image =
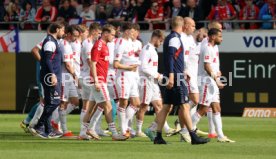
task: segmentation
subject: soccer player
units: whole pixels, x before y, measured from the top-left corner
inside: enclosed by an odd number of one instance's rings
[[[163,76],[162,74],[158,73],[158,54],[156,50],[162,43],[164,39],[164,33],[160,30],[154,30],[151,36],[151,38],[149,42],[144,46],[140,55],[141,64],[140,69],[140,84],[139,88],[140,92],[140,97],[141,103],[139,111],[137,113],[137,125],[136,136],[139,137],[144,137],[145,135],[142,131],[142,126],[144,118],[144,115],[150,103],[152,103],[153,106],[155,110],[156,114],[158,114],[162,107],[162,101],[160,89],[158,83],[162,78]],[[147,130],[146,133],[153,141],[153,135],[150,134]]]
[[[121,38],[117,41],[115,48],[115,56],[113,65],[116,70],[117,68],[117,86],[119,94],[119,106],[117,110],[117,114],[122,134],[130,138],[130,134],[127,130],[127,125],[129,120],[132,119],[138,108],[140,104],[139,95],[138,85],[137,80],[137,66],[141,63],[135,56],[132,39],[134,41],[134,33],[135,31],[131,23],[125,23],[122,27],[123,34]],[[128,101],[130,98],[130,105],[127,109]]]
[[[218,142],[228,142],[232,143],[236,141],[231,140],[224,135],[222,129],[221,109],[220,102],[220,94],[219,89],[221,89],[225,86],[221,82],[219,78],[221,76],[220,69],[219,51],[217,46],[222,42],[222,33],[219,29],[213,28],[208,31],[208,44],[204,47],[201,56],[200,54],[199,68],[198,72],[200,80],[200,92],[199,109],[197,113],[201,116],[207,113],[209,107],[211,107],[213,112],[213,116],[212,116],[218,138]],[[196,124],[200,120],[198,117]]]
[[[39,93],[40,101],[33,106],[28,114],[28,116],[21,122],[20,126],[26,133],[30,131],[29,130],[28,127],[30,126],[32,128],[36,125],[43,112],[44,106],[44,100],[42,86],[40,80],[40,58],[41,60],[40,53],[41,47],[43,43],[44,38],[41,42],[34,47],[32,48],[31,52],[34,57],[36,61],[36,79],[39,90]]]
[[[91,51],[95,42],[96,42],[101,34],[102,30],[102,29],[99,23],[92,23],[89,28],[89,33],[88,38],[84,40],[82,44],[81,61],[81,71],[80,75],[81,77],[80,82],[82,89],[82,98],[83,104],[80,116],[81,130],[79,136],[79,137],[83,139],[87,139],[86,130],[87,132],[88,123],[87,123],[92,115],[92,111],[90,112],[91,114],[87,115],[85,122],[83,122],[87,112],[88,109],[89,111],[89,107],[94,105],[90,104],[89,98],[92,90],[90,82],[91,80],[90,74],[91,56]]]
[[[75,70],[74,65],[73,56],[73,52],[72,48],[70,44],[71,43],[77,40],[77,39],[80,35],[80,33],[76,25],[71,25],[66,28],[66,35],[64,39],[60,41],[60,46],[63,57],[62,74],[63,72],[62,85],[61,104],[58,111],[61,125],[62,132],[64,137],[70,137],[74,136],[72,132],[67,130],[67,120],[66,116],[68,113],[66,109],[67,109],[68,103],[70,103],[73,105],[78,105],[79,102],[77,88],[76,86],[78,81],[78,77]]]
[[[191,144],[203,144],[208,142],[208,140],[201,138],[197,136],[194,130],[192,130],[192,126],[190,114],[190,107],[188,103],[188,94],[187,89],[184,83],[184,72],[183,74],[184,66],[184,62],[183,45],[180,39],[180,33],[182,32],[183,28],[184,21],[182,17],[177,16],[172,19],[172,31],[165,39],[163,47],[164,55],[164,69],[165,67],[164,75],[165,79],[163,80],[166,86],[166,87],[163,93],[163,107],[157,117],[158,124],[157,131],[157,135],[154,140],[154,144],[166,144],[166,141],[162,137],[162,129],[169,111],[171,109],[172,105],[179,106],[179,115],[180,123],[185,123],[191,137]]]
[[[115,45],[118,40],[120,32],[120,25],[114,25],[116,33],[114,38],[113,41],[107,43],[107,44],[109,51],[110,54],[109,59],[108,76],[107,80],[108,86],[107,85],[110,96],[112,105],[112,116],[114,122],[116,120],[117,108],[119,98],[118,91],[116,87],[116,69],[114,69],[113,65],[115,53]]]
[[[61,85],[61,71],[62,57],[62,53],[59,47],[57,40],[63,36],[64,32],[64,25],[59,23],[52,23],[49,27],[49,33],[43,42],[41,52],[41,67],[40,78],[43,86],[45,99],[44,97],[45,103],[44,110],[40,119],[35,127],[30,129],[32,134],[36,135],[43,138],[52,137],[52,128],[50,124],[50,117],[53,111],[60,105]],[[42,129],[44,125],[45,130]]]
[[[92,105],[98,104],[98,107],[96,111],[93,115],[90,121],[89,128],[88,132],[87,130],[87,135],[89,135],[96,139],[100,139],[100,137],[96,134],[95,129],[96,124],[102,114],[103,110],[104,110],[105,117],[108,124],[109,131],[113,132],[112,133],[112,139],[115,140],[125,140],[128,138],[126,137],[118,134],[116,129],[115,124],[112,120],[112,107],[111,105],[109,93],[107,87],[107,76],[109,61],[109,53],[107,45],[107,43],[112,41],[115,35],[115,30],[113,26],[108,24],[103,27],[101,39],[98,40],[94,45],[91,52],[92,69],[91,70],[92,79],[91,80],[92,88],[92,92],[90,98]]]
[[[208,138],[217,138],[217,135],[215,129],[214,123],[212,118],[213,114],[211,106],[210,108],[209,106],[207,114],[208,122],[209,131]],[[208,28],[209,30],[213,28],[220,29],[218,30],[222,31],[222,24],[220,22],[216,21],[212,21],[208,24]],[[201,43],[200,55],[203,54],[203,48],[208,45],[208,37],[207,37],[203,39]],[[213,47],[217,47],[219,46],[215,46]],[[199,118],[202,116],[198,116]],[[221,74],[220,71],[219,74]],[[196,115],[198,114],[193,114]],[[194,119],[196,119],[195,117]],[[200,84],[200,81],[199,82]]]
[[[196,48],[196,44],[194,39],[193,34],[195,30],[195,24],[194,20],[188,17],[186,17],[185,19],[184,17],[184,22],[183,33],[181,33],[181,39],[183,46],[184,53],[184,57],[185,71],[184,69],[185,82],[188,89],[189,97],[189,102],[191,109],[191,115],[192,117],[195,111],[196,111],[199,100],[199,92],[197,83],[198,55],[199,51],[198,50],[197,55],[194,55],[195,51],[192,51]],[[188,131],[186,127],[182,123],[180,132],[180,137],[181,141],[191,142],[191,139]],[[195,127],[193,127],[193,130],[195,130],[197,134],[201,136],[205,135],[207,136],[209,134],[199,130]]]

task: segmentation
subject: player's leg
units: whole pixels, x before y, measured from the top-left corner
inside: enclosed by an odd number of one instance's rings
[[[184,124],[188,130],[191,137],[191,143],[194,144],[204,144],[208,142],[210,140],[202,138],[201,138],[196,135],[195,130],[193,130],[192,124],[192,120],[190,114],[190,106],[188,102],[188,92],[185,86],[184,85],[180,85],[179,89],[176,89],[173,94],[176,102],[174,103],[180,106],[179,109],[179,119],[181,119],[180,122],[184,122],[181,124]]]
[[[156,136],[154,140],[154,144],[165,144],[167,143],[163,140],[162,135],[162,130],[164,126],[167,116],[172,106],[173,105],[165,104],[164,104],[160,112],[156,117],[157,117],[157,129]]]
[[[29,125],[31,126],[29,127],[34,127],[36,125],[42,114],[44,109],[44,104],[41,102],[40,102],[32,119],[33,120],[31,120]]]
[[[130,82],[128,82],[126,77],[122,75],[117,78],[116,87],[117,89],[118,87],[119,103],[117,110],[117,114],[119,127],[121,131],[121,134],[126,135],[129,137],[129,134],[126,134],[127,130],[126,112],[126,108],[128,104],[128,100],[130,95]]]
[[[130,121],[131,121],[138,110],[140,105],[139,93],[139,89],[137,79],[135,78],[132,80],[137,82],[133,82],[130,86],[130,103],[126,110],[126,119],[128,125]],[[131,131],[131,129],[132,125],[129,125],[128,128],[129,131]],[[130,78],[129,81],[130,82],[132,78]]]
[[[29,132],[28,129],[28,125],[29,127],[30,122],[32,119],[39,105],[39,102],[37,103],[33,106],[25,119],[20,123],[20,127],[27,133]]]
[[[60,98],[56,98],[59,97],[60,97],[61,91],[61,86],[59,85],[57,85],[54,87],[43,84],[44,91],[45,97],[45,105],[44,110],[36,126],[35,127],[36,132],[41,136],[39,137],[45,137],[45,135],[43,131],[41,131],[43,128],[42,129],[43,125],[45,129],[45,133],[49,135],[47,136],[54,137],[60,137],[60,134],[51,134],[53,133],[52,128],[50,124],[50,116],[51,116],[53,111],[60,105]]]
[[[213,112],[213,119],[216,130],[218,137],[218,142],[226,142],[233,143],[236,141],[231,140],[227,137],[224,134],[222,128],[221,110],[220,104],[219,102],[215,102],[211,103],[211,105]]]

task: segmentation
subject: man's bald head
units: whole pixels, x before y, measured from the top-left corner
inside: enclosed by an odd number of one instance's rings
[[[194,34],[193,33],[195,30],[195,22],[192,18],[188,17],[185,17],[184,20],[183,32],[187,34],[188,35]]]

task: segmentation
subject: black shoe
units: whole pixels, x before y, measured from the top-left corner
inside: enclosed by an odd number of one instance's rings
[[[167,143],[163,138],[159,138],[155,137],[154,142],[154,144],[167,144]]]
[[[197,136],[195,132],[190,132],[191,139],[191,143],[192,145],[201,144],[205,144],[209,142],[211,140],[207,138],[202,138],[198,136]]]

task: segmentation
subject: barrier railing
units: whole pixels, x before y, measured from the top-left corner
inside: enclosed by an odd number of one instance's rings
[[[221,20],[220,22],[223,24],[228,24],[231,26],[230,28],[224,27],[224,29],[240,29],[239,25],[241,24],[248,23],[259,23],[257,24],[264,23],[270,23],[274,24],[272,25],[275,30],[276,26],[276,20]],[[29,30],[34,30],[38,28],[37,26],[40,24],[50,24],[50,22],[39,22],[21,21],[12,21],[8,22],[0,22],[0,27],[3,31],[3,28],[5,29],[9,29],[9,28],[2,27],[6,25],[6,27],[10,25],[14,26],[12,27],[20,28],[22,29],[25,24],[29,24],[34,26],[34,28]],[[150,25],[158,24],[162,24],[166,25],[165,30],[169,30],[170,29],[170,25],[171,19],[166,19],[162,21],[155,21],[151,22],[145,21],[138,21],[134,23],[143,24],[147,24],[149,25],[149,29],[145,29],[147,30],[151,29],[151,27]],[[108,23],[105,21],[85,21],[81,22],[75,21],[77,22],[70,22],[69,20],[69,24],[78,24],[85,22],[85,24],[90,24],[93,22],[99,22],[102,24]],[[207,27],[207,26],[210,21],[211,20],[201,20],[203,21],[198,21],[195,23],[200,24],[201,24],[205,27]],[[118,23],[122,24],[125,22],[120,22]]]

